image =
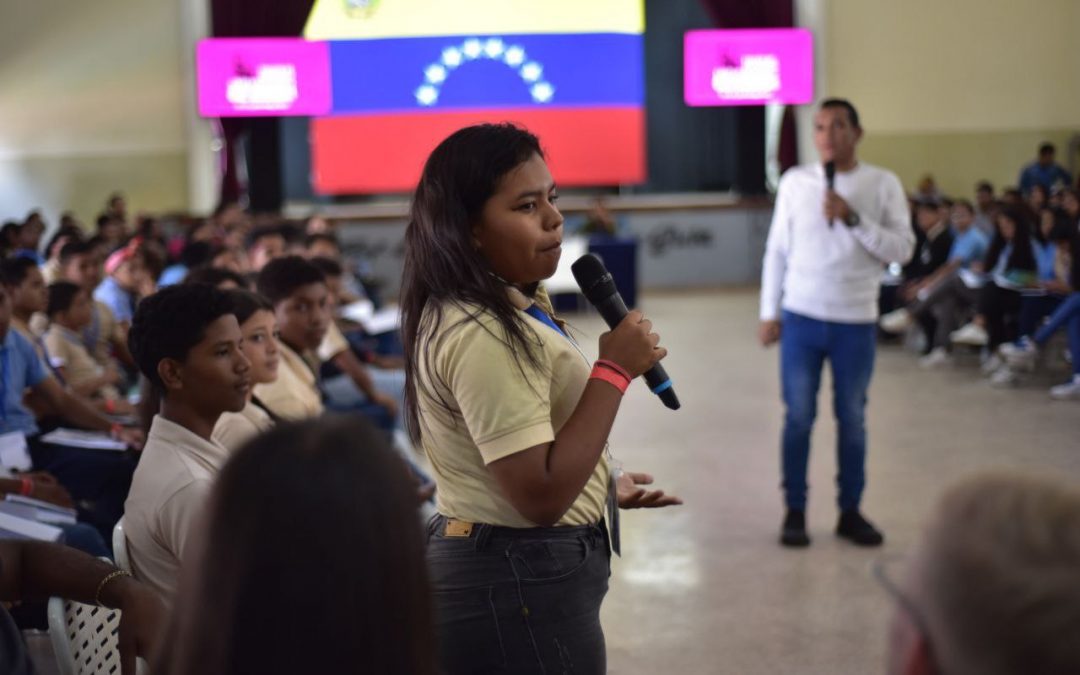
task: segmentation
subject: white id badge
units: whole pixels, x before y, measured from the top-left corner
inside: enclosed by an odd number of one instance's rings
[[[13,470],[23,472],[32,470],[32,462],[25,436],[23,432],[16,431],[0,435],[0,469],[9,472]]]

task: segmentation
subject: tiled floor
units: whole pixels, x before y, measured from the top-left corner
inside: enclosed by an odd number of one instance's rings
[[[760,349],[756,341],[757,291],[647,295],[643,308],[654,321],[670,353],[666,365],[684,405],[680,412],[667,411],[639,384],[629,393],[616,423],[611,445],[627,467],[654,472],[658,484],[684,497],[686,506],[664,511],[623,514],[624,558],[614,561],[611,588],[603,610],[611,673],[860,674],[882,672],[890,600],[872,579],[870,568],[878,556],[902,553],[911,546],[936,497],[953,479],[984,467],[1021,467],[1080,477],[1080,402],[1053,402],[1045,394],[1053,380],[1045,378],[1015,391],[993,390],[979,377],[973,363],[931,372],[919,371],[914,356],[898,347],[880,348],[869,408],[869,483],[863,507],[887,534],[884,549],[863,551],[835,540],[834,477],[835,428],[825,378],[811,464],[810,549],[798,551],[781,549],[775,542],[782,513],[778,482],[780,420],[777,351]],[[581,340],[595,352],[595,337],[603,327],[595,316],[571,319],[588,337]]]

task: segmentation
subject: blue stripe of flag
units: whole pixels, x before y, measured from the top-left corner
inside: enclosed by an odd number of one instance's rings
[[[613,34],[496,35],[492,36],[454,36],[330,42],[333,95],[332,115],[431,110],[438,111],[485,108],[536,108],[578,106],[644,105],[643,40],[641,35]],[[469,40],[477,40],[484,50],[481,57],[471,59],[463,48]],[[461,63],[455,67],[454,50],[461,54]],[[496,56],[488,56],[488,47]]]

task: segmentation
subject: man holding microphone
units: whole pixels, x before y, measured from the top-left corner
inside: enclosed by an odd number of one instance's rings
[[[844,99],[828,99],[822,103],[814,118],[814,142],[822,163],[792,167],[780,181],[763,263],[759,338],[764,347],[780,341],[782,394],[786,410],[782,440],[782,479],[787,511],[780,538],[783,546],[809,546],[805,520],[808,457],[823,364],[829,360],[833,382],[833,406],[838,425],[838,481],[840,514],[836,534],[862,546],[880,546],[884,537],[858,510],[865,482],[866,435],[864,413],[874,362],[879,289],[884,267],[891,262],[906,262],[913,253],[915,242],[906,197],[899,179],[892,172],[857,161],[856,147],[863,134],[856,109]]]

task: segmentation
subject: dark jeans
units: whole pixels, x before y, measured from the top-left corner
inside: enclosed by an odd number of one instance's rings
[[[106,543],[111,544],[113,527],[123,514],[125,501],[129,492],[134,471],[137,465],[137,457],[130,452],[117,452],[77,448],[55,445],[41,442],[39,437],[27,438],[34,469],[50,472],[68,490],[76,504],[79,520],[95,527]]]
[[[1060,295],[1051,294],[1038,296],[1022,296],[1018,321],[1018,337],[1030,337],[1035,333],[1043,319],[1049,316],[1061,305],[1065,298]]]
[[[1018,291],[1000,287],[993,282],[989,282],[980,290],[977,308],[978,312],[985,318],[985,326],[988,336],[988,348],[993,354],[999,346],[1005,342],[1015,338],[1015,322],[1020,312],[1021,296]]]
[[[824,362],[829,360],[833,376],[833,405],[838,427],[838,502],[842,511],[858,508],[865,484],[865,461],[866,449],[865,406],[875,358],[875,323],[853,324],[821,321],[785,311],[782,318],[781,359],[782,392],[786,410],[782,440],[783,486],[788,509],[805,510],[807,498],[807,467],[810,449],[810,438],[817,411],[817,399]]]
[[[606,672],[606,649],[598,612],[609,585],[610,555],[606,529],[601,525],[518,530],[477,524],[470,537],[444,537],[445,517],[437,516],[429,523],[427,558],[433,594],[442,675],[490,674],[601,675]]]

